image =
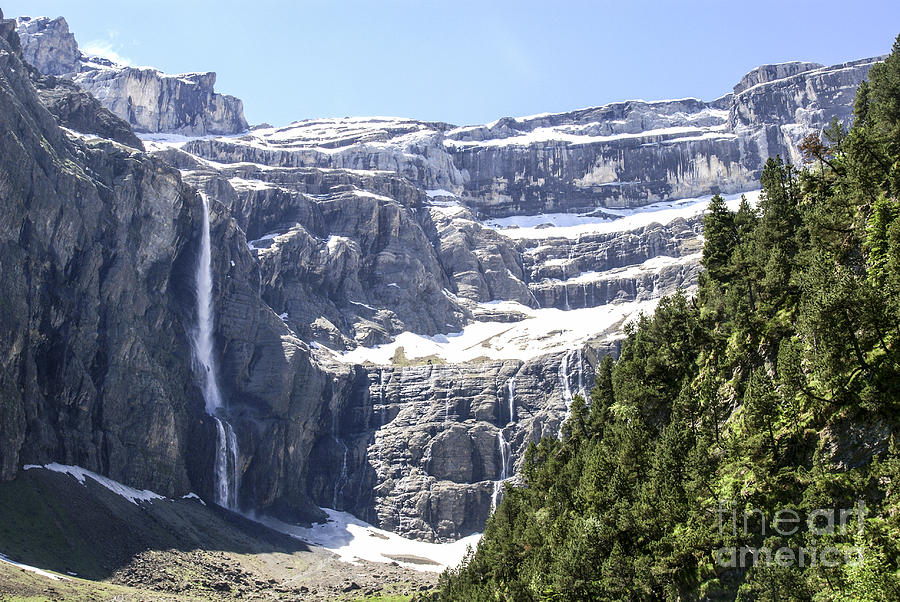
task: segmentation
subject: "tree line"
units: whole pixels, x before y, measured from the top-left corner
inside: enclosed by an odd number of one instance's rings
[[[754,208],[745,198],[733,212],[717,194],[704,217],[703,272],[693,299],[680,293],[661,300],[654,314],[630,326],[618,361],[604,358],[588,399],[576,397],[561,440],[545,439],[527,449],[521,473],[523,486],[508,487],[476,550],[440,577],[440,600],[900,600],[900,457],[894,435],[900,422],[900,46],[899,36],[888,59],[874,66],[857,91],[851,128],[836,121],[802,141],[803,166],[799,169],[775,156],[762,169],[760,201]]]

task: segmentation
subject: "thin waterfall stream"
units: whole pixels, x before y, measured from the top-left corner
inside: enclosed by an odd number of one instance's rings
[[[237,509],[239,485],[239,453],[236,435],[230,424],[224,416],[225,408],[218,382],[214,350],[214,307],[209,205],[206,195],[201,193],[203,213],[200,252],[198,258],[196,273],[197,323],[191,337],[194,356],[201,374],[201,388],[205,403],[205,411],[216,423],[216,440],[214,466],[215,503],[230,509]]]

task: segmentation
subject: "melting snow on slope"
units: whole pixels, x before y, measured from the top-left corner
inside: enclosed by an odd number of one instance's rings
[[[454,542],[439,544],[411,540],[373,526],[358,519],[351,514],[325,508],[330,521],[307,528],[289,525],[267,517],[248,517],[272,528],[334,552],[344,561],[353,562],[360,560],[389,563],[395,562],[412,569],[438,572],[461,561],[469,546],[475,547],[482,534],[474,534]],[[24,470],[43,469],[71,475],[84,485],[85,479],[89,478],[133,503],[167,498],[148,490],[138,490],[80,467],[51,463],[44,465],[25,465]],[[67,579],[65,577],[13,561],[0,553],[0,560],[24,569],[54,579]],[[206,505],[195,493],[185,494],[181,499],[196,500]]]
[[[437,197],[455,197],[457,196],[453,193],[443,189],[431,189],[425,190],[425,194],[430,198],[433,199]]]
[[[546,239],[556,237],[574,239],[584,235],[620,232],[641,228],[653,223],[667,224],[679,218],[687,219],[702,214],[708,206],[711,196],[667,201],[631,209],[619,209],[603,208],[602,211],[608,216],[594,216],[569,213],[555,213],[526,216],[515,216],[489,220],[484,224],[513,239]],[[735,210],[739,205],[741,194],[733,194],[724,197],[730,209]],[[743,193],[751,204],[755,205],[758,200],[760,190]]]
[[[36,567],[13,561],[3,554],[0,554],[0,561],[17,567],[23,570],[35,573],[53,580],[66,580],[71,580],[67,577],[49,572]]]
[[[85,485],[85,478],[88,477],[95,481],[109,490],[136,504],[140,501],[148,501],[156,499],[165,499],[164,497],[149,490],[138,490],[78,466],[67,465],[63,465],[56,463],[51,463],[44,465],[28,465],[24,466],[24,470],[37,469],[41,468],[61,473],[68,474],[74,477],[83,485]]]
[[[342,561],[353,563],[359,560],[388,563],[396,562],[405,567],[417,570],[439,572],[450,566],[455,566],[462,560],[469,546],[476,547],[482,534],[474,534],[454,542],[439,544],[408,539],[365,523],[349,513],[323,508],[329,518],[328,522],[308,528],[286,524],[266,517],[260,521],[272,528],[336,553]]]
[[[340,360],[351,363],[389,364],[397,349],[402,347],[406,358],[411,359],[435,356],[452,363],[471,361],[478,358],[526,360],[544,354],[571,349],[588,341],[626,321],[634,319],[642,312],[650,314],[659,300],[611,304],[565,311],[554,308],[533,309],[513,301],[494,301],[483,305],[492,309],[519,312],[526,318],[516,322],[476,321],[467,325],[461,332],[429,336],[406,332],[399,334],[393,342],[375,347],[361,347],[335,356]]]
[[[632,133],[623,133],[608,135],[592,135],[581,133],[582,127],[567,125],[552,127],[538,127],[526,133],[520,135],[501,138],[492,138],[484,140],[457,140],[450,138],[444,139],[444,144],[449,147],[491,147],[516,145],[524,146],[545,142],[561,142],[571,144],[593,144],[604,143],[628,139],[638,139],[671,136],[682,136],[690,134],[699,139],[712,138],[733,138],[737,136],[724,131],[725,124],[711,127],[679,126],[660,128]]]
[[[246,131],[233,134],[211,134],[200,136],[189,136],[181,134],[171,133],[137,133],[138,138],[145,143],[145,147],[150,151],[157,150],[162,150],[168,147],[177,148],[181,148],[189,142],[196,140],[204,140],[237,138],[247,135],[250,131]]]
[[[664,268],[672,266],[682,266],[700,262],[703,252],[699,252],[679,257],[673,257],[661,255],[649,259],[640,264],[611,269],[606,271],[586,271],[564,281],[570,284],[582,284],[610,280],[630,278],[636,278],[646,274],[652,274],[658,272]]]

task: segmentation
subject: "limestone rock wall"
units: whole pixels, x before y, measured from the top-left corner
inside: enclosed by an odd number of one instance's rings
[[[201,445],[204,425],[194,419],[199,393],[193,385],[189,351],[184,331],[190,317],[183,300],[190,293],[179,285],[181,275],[189,273],[192,254],[192,218],[199,205],[176,171],[160,161],[113,142],[85,143],[59,129],[55,117],[40,103],[18,53],[16,36],[9,21],[2,21],[0,41],[0,199],[2,210],[0,285],[3,289],[0,379],[2,389],[0,411],[0,478],[10,479],[23,464],[56,461],[83,466],[135,486],[170,495],[187,490],[202,469],[190,460]]]
[[[237,133],[248,129],[241,100],[232,96],[219,94],[213,90],[217,74],[210,72],[169,75],[152,68],[137,68],[118,64],[103,58],[83,55],[64,18],[20,17],[16,22],[25,61],[47,75],[62,76],[72,80],[95,97],[108,109],[131,125],[136,131],[152,133],[171,133],[192,136]]]

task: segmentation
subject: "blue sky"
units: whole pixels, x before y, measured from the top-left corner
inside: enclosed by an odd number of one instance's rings
[[[6,1],[1,4],[6,18],[22,15],[65,16],[81,47],[116,54],[137,65],[151,65],[168,72],[217,71],[217,90],[243,98],[248,121],[280,125],[299,119],[353,115],[393,115],[460,124],[484,123],[502,116],[554,112],[633,98],[655,99],[694,96],[709,100],[728,92],[744,73],[760,64],[805,59],[828,64],[887,53],[900,30],[900,1],[777,1],[593,1],[419,0],[255,2],[167,0],[153,2],[44,0]]]

